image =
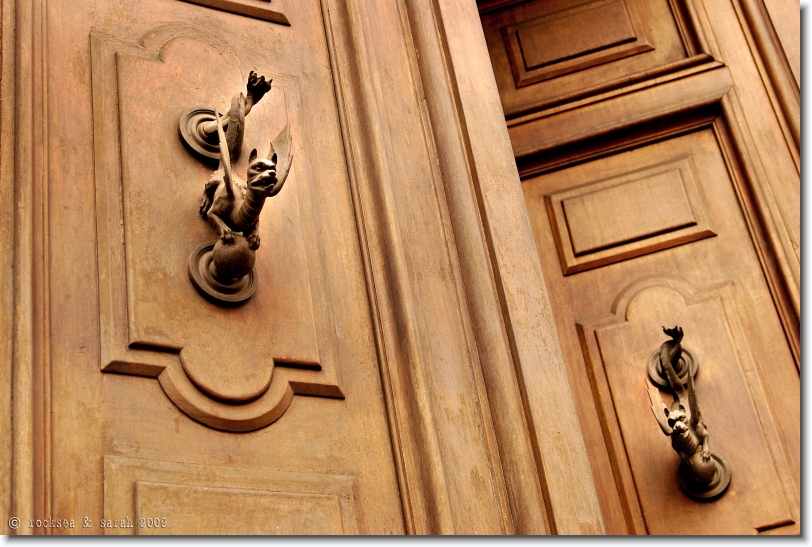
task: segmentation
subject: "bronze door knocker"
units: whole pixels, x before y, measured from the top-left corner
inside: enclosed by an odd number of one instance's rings
[[[658,353],[659,364],[666,374],[674,395],[674,400],[670,408],[663,402],[657,388],[646,381],[652,411],[664,434],[671,437],[672,447],[682,459],[678,472],[678,481],[681,488],[687,495],[696,500],[709,501],[721,496],[729,486],[731,478],[731,472],[725,459],[718,454],[710,451],[708,430],[698,406],[693,374],[687,372],[691,370],[686,366],[685,382],[677,373],[674,365],[679,362],[683,352],[681,345],[683,330],[679,326],[669,330],[663,327],[663,331],[672,339],[662,344]]]
[[[214,109],[203,107],[189,108],[180,118],[180,135],[192,151],[206,158],[219,159],[219,167],[210,175],[199,204],[200,215],[208,221],[219,237],[216,241],[204,242],[193,251],[188,262],[188,274],[194,286],[209,300],[222,305],[235,305],[243,303],[253,296],[256,290],[255,254],[260,245],[258,232],[259,216],[266,199],[277,195],[282,188],[290,171],[292,160],[290,128],[288,124],[271,143],[268,158],[258,158],[256,149],[251,151],[245,180],[237,175],[234,168],[242,152],[245,118],[251,110],[271,88],[271,82],[251,71],[247,84],[247,96],[239,92],[234,94],[227,118]]]

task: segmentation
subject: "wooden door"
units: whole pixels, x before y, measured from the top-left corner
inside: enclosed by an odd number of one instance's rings
[[[798,533],[800,458],[798,159],[792,119],[777,98],[787,88],[758,69],[762,53],[747,30],[750,2],[621,0],[615,1],[554,0],[517,3],[480,3],[480,9],[527,204],[608,533],[697,534]],[[709,429],[711,449],[727,458],[733,477],[728,491],[714,502],[696,502],[681,492],[676,475],[680,460],[654,419],[647,393],[647,361],[666,338],[662,326],[684,328],[683,345],[700,363],[695,383],[700,407]],[[788,64],[784,81],[793,79]]]
[[[35,475],[45,493],[38,515],[77,520],[68,533],[159,534],[282,534],[403,533],[404,525],[356,233],[324,28],[318,3],[303,9],[283,2],[220,2],[221,11],[205,6],[211,2],[168,2],[149,0],[141,2],[43,2],[45,92],[39,115],[47,135],[47,216],[48,336],[41,338],[52,365],[42,412],[52,435],[41,465],[50,472]],[[244,93],[251,70],[273,80],[271,89],[246,117],[245,145],[234,171],[244,178],[251,149],[268,156],[270,142],[287,124],[291,130],[294,161],[283,191],[267,200],[260,224],[255,270],[256,294],[241,306],[229,307],[208,300],[194,288],[187,270],[192,250],[217,235],[197,211],[204,187],[217,166],[192,153],[179,136],[186,109],[203,105],[228,111],[235,93]]]
[[[304,0],[26,0],[3,2],[0,42],[0,232],[12,236],[0,239],[0,376],[9,379],[0,401],[0,432],[13,441],[0,458],[0,504],[10,532],[20,534],[82,534],[601,533],[604,527],[552,319],[518,179],[475,4],[464,0]],[[225,173],[198,152],[223,152],[200,116],[228,111],[228,136],[240,124],[252,71],[273,80],[271,88],[246,114],[242,155],[229,144],[237,177],[271,170],[250,156],[270,157],[270,140],[281,134],[277,168],[289,144],[293,159],[283,190],[263,203],[254,270],[239,282],[207,280],[206,245],[229,233],[200,217],[204,188],[225,189]],[[239,306],[225,306],[201,287],[244,296]],[[248,223],[232,230],[254,238]]]

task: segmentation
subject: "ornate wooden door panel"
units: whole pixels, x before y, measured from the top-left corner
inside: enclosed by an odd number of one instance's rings
[[[791,523],[794,517],[784,491],[793,495],[793,477],[785,452],[798,430],[777,431],[768,400],[781,409],[786,417],[797,415],[800,395],[792,381],[795,368],[783,331],[735,196],[733,184],[714,133],[710,128],[668,138],[636,149],[525,180],[524,187],[540,249],[558,249],[558,256],[547,254],[544,264],[565,272],[567,252],[580,258],[596,257],[581,273],[550,275],[554,304],[565,345],[574,363],[583,405],[599,415],[601,432],[592,445],[595,456],[604,450],[599,446],[605,441],[615,474],[615,484],[620,493],[620,507],[633,530],[659,534],[750,533]],[[711,446],[729,460],[733,475],[730,491],[715,503],[695,503],[678,490],[676,470],[679,461],[652,418],[646,393],[647,359],[664,339],[661,326],[681,325],[686,332],[683,344],[696,356],[700,368],[696,378],[703,415],[711,434]],[[558,233],[560,211],[565,213],[569,233]],[[782,391],[781,399],[764,391],[764,383]],[[705,238],[694,238],[691,231],[704,223]],[[562,192],[569,197],[561,201],[570,208],[554,208]],[[598,241],[592,250],[580,241]],[[589,207],[589,215],[580,215],[578,207]],[[657,218],[655,222],[640,229],[644,220]]]
[[[48,453],[50,506],[45,513],[88,516],[96,532],[102,522],[131,518],[136,528],[104,529],[104,533],[403,533],[402,513],[366,294],[322,11],[318,2],[291,6],[275,1],[276,19],[251,10],[255,2],[221,3],[223,11],[188,2],[47,2],[47,67],[74,67],[49,79],[46,104],[51,189],[49,257],[51,330],[53,452]],[[235,173],[245,173],[252,147],[265,158],[272,138],[289,125],[295,158],[283,191],[266,203],[258,231],[262,245],[256,252],[256,295],[239,307],[224,307],[203,298],[191,283],[186,267],[194,247],[218,236],[198,212],[201,194],[217,163],[203,162],[184,146],[178,127],[184,111],[201,104],[228,112],[235,91],[243,91],[250,70],[273,80],[271,91],[248,114],[242,155],[235,159]],[[143,518],[158,519],[160,526],[141,527]]]
[[[607,527],[609,533],[700,534],[798,533],[800,462],[800,415],[797,226],[798,166],[788,110],[768,97],[776,88],[757,76],[754,52],[745,56],[745,37],[736,27],[749,2],[727,1],[614,2],[574,1],[480,2],[480,10],[556,322],[565,355]],[[733,477],[727,493],[711,503],[694,502],[680,490],[676,474],[681,460],[652,417],[647,387],[647,361],[665,339],[661,327],[683,326],[683,344],[700,362],[695,383],[712,450],[728,458]]]

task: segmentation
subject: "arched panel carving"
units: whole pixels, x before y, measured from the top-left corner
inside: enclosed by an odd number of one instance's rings
[[[781,482],[789,472],[783,456],[775,450],[776,431],[764,402],[765,398],[740,317],[736,286],[731,282],[699,290],[680,276],[654,275],[634,280],[618,293],[608,313],[596,318],[578,321],[577,328],[604,434],[615,471],[615,477],[629,521],[639,519],[637,532],[655,534],[728,533],[749,534],[792,523],[792,516]],[[679,490],[676,476],[679,460],[652,417],[646,390],[648,358],[662,341],[662,325],[672,326],[681,325],[686,333],[685,343],[700,364],[695,383],[700,394],[700,405],[712,439],[712,449],[728,455],[733,477],[729,494],[709,505],[693,501]]]
[[[264,212],[260,235],[265,243],[255,265],[263,282],[252,299],[240,308],[223,309],[199,297],[185,272],[188,255],[201,240],[212,239],[211,227],[196,214],[197,202],[212,169],[187,152],[178,136],[178,118],[187,107],[204,103],[225,110],[234,90],[242,87],[249,71],[256,68],[225,40],[205,30],[185,25],[165,25],[148,32],[136,46],[93,34],[90,39],[92,56],[97,226],[101,320],[101,370],[157,378],[169,398],[187,415],[209,426],[230,431],[249,431],[269,425],[285,412],[294,393],[342,398],[333,362],[320,353],[319,314],[314,312],[314,290],[304,235],[301,186],[307,183],[294,165],[286,188]],[[252,112],[238,169],[246,171],[249,152],[254,147],[262,157],[268,152],[270,139],[289,123],[295,134],[298,81],[269,67],[257,67],[274,80],[272,91]]]

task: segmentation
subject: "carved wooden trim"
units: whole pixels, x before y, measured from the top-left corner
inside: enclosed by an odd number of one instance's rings
[[[758,0],[736,0],[734,4],[743,27],[750,31],[746,35],[754,56],[761,59],[762,63],[758,64],[759,72],[766,73],[765,84],[771,89],[770,100],[778,105],[775,109],[782,124],[782,130],[789,135],[788,141],[795,146],[790,147],[796,166],[800,165],[801,112],[800,91],[789,63],[783,50],[778,36],[762,1]]]
[[[184,0],[182,1],[209,7],[228,12],[234,13],[285,25],[291,25],[285,14],[284,4],[285,0]]]
[[[478,62],[489,57],[479,18],[474,5],[463,0],[440,0],[414,14],[433,12],[435,20],[427,19],[414,34],[422,63],[433,39],[444,51],[430,67],[425,67],[422,85],[429,99],[429,118],[444,182],[459,255],[459,260],[492,414],[517,533],[533,530],[535,515],[519,515],[534,510],[533,484],[519,486],[513,481],[534,479],[516,455],[526,447],[524,439],[516,439],[515,429],[523,413],[543,497],[546,532],[564,534],[602,534],[603,525],[589,465],[549,305],[522,191],[513,168],[513,155],[505,135],[504,115],[490,106],[498,102],[498,91],[489,64]],[[518,389],[522,408],[510,408]],[[431,39],[417,39],[418,33],[439,34]],[[430,106],[433,102],[450,104],[446,109]],[[561,433],[553,439],[548,433],[553,429]],[[506,343],[511,355],[501,354]]]
[[[745,117],[735,91],[732,90],[721,99],[722,115],[714,127],[723,145],[729,167],[735,174],[736,190],[761,263],[763,268],[797,367],[800,372],[800,331],[801,309],[800,282],[800,262],[792,247],[788,228],[784,222],[772,191],[768,175],[760,160],[754,139],[745,121]]]
[[[0,327],[12,322],[5,320],[7,313],[13,316],[13,325],[10,329],[13,346],[0,346],[4,350],[9,349],[12,365],[13,407],[10,394],[4,397],[13,413],[12,454],[12,476],[10,494],[1,498],[5,504],[14,501],[12,508],[21,509],[37,506],[48,507],[43,490],[34,490],[34,475],[46,476],[39,450],[50,442],[48,430],[35,421],[32,411],[47,390],[43,386],[43,368],[47,363],[47,340],[47,307],[47,265],[44,261],[47,256],[46,217],[34,215],[35,192],[46,197],[44,175],[47,159],[35,155],[35,151],[43,149],[44,136],[41,132],[43,111],[34,109],[42,100],[44,40],[44,0],[36,2],[17,2],[7,0],[2,3],[3,30],[2,39],[2,139],[0,143],[0,166],[3,192],[13,187],[15,192],[13,222],[13,230],[3,231],[13,235],[14,247],[13,254],[14,270],[12,307],[0,311]],[[566,379],[555,376],[554,356],[548,360],[534,360],[528,355],[544,343],[529,343],[522,332],[521,322],[531,317],[530,312],[523,316],[522,304],[513,300],[511,291],[517,287],[515,272],[508,263],[516,247],[500,238],[509,233],[510,221],[500,221],[494,213],[493,200],[511,201],[517,192],[494,196],[493,189],[503,190],[504,175],[495,174],[497,167],[502,170],[510,155],[506,139],[491,137],[502,134],[495,124],[487,130],[479,125],[471,130],[468,146],[474,159],[471,177],[474,181],[473,186],[481,204],[479,210],[489,241],[487,249],[493,263],[493,273],[510,338],[512,353],[526,359],[517,366],[517,370],[529,373],[534,363],[541,362],[553,380],[546,389],[552,394],[560,386],[566,391]],[[398,407],[399,414],[391,420],[393,431],[400,439],[395,444],[402,468],[412,472],[401,481],[404,498],[410,500],[410,508],[421,508],[414,498],[426,497],[420,474],[431,470],[433,463],[422,458],[432,449],[409,446],[402,441],[405,434],[396,429],[411,427],[409,412],[418,406],[423,414],[423,423],[431,422],[425,399],[426,390],[419,382],[427,377],[425,370],[410,371],[409,366],[425,364],[418,360],[395,361],[402,349],[398,346],[401,339],[396,336],[385,337],[382,330],[393,328],[394,321],[385,325],[379,319],[376,324],[379,334],[379,350],[391,360],[384,367],[385,383],[389,383],[388,401],[390,408]],[[474,75],[481,76],[482,72],[465,73],[466,62],[458,48],[469,43],[453,33],[447,33],[443,36],[449,41],[446,58],[455,69],[455,95],[463,106],[457,111],[461,127],[484,97],[472,92],[476,84]],[[352,75],[353,64],[345,60],[342,68],[334,67],[334,73],[342,72],[345,91],[350,100],[339,103],[344,110],[345,130],[347,134],[358,129],[360,125],[352,126],[352,101],[357,91],[361,105],[369,106],[368,117],[383,117],[381,104],[366,100],[375,95],[371,85]],[[376,236],[372,233],[395,215],[390,209],[388,218],[372,220],[363,216],[370,213],[357,206],[362,247],[367,256],[370,245],[362,240]],[[470,17],[455,22],[453,10],[460,6],[447,2],[433,6],[445,25],[471,25]],[[353,141],[348,140],[347,149],[354,151],[355,161],[360,163],[366,151],[362,145],[381,137],[377,135],[361,137],[355,132]],[[450,515],[440,493],[439,502],[424,503],[425,512],[414,520],[428,522],[435,517],[425,514],[439,508],[439,521]],[[386,277],[381,275],[373,279],[371,259],[365,261],[368,283],[380,293]],[[364,42],[363,35],[372,36],[372,31],[364,31],[363,22],[356,17],[355,29],[363,38],[351,37],[347,43],[354,45]],[[325,21],[331,16],[350,18],[349,14],[335,15],[341,9],[325,0]],[[380,307],[392,301],[381,299],[372,303],[373,311],[383,317],[392,312]],[[364,182],[377,185],[378,179],[370,178],[379,171],[359,167],[356,171],[369,178]],[[554,330],[542,326],[540,340],[555,342]],[[547,483],[551,499],[567,493],[559,490],[555,483]],[[399,391],[400,402],[392,402],[393,385],[407,389]],[[545,301],[543,289],[534,288],[532,292],[537,300]],[[543,404],[525,397],[525,408]],[[767,208],[771,208],[769,194],[759,198]],[[540,417],[566,421],[568,417],[552,416],[542,413]],[[328,28],[328,33],[342,33],[339,24]],[[732,131],[730,136],[719,132],[726,139],[744,138]],[[559,471],[559,467],[553,459],[550,477]],[[374,150],[386,150],[379,139]],[[398,312],[397,320],[408,314],[408,309]],[[431,437],[434,425],[429,423],[427,436]],[[474,7],[462,5],[464,15]],[[415,394],[407,391],[415,385],[419,388]],[[746,128],[740,118],[736,122],[739,128]],[[511,205],[520,212],[520,201]],[[368,85],[362,93],[357,86]],[[431,528],[413,526],[411,530]],[[496,97],[494,85],[490,97]],[[539,330],[528,329],[535,336]],[[43,216],[47,209],[35,213]],[[533,442],[549,442],[545,438]],[[575,438],[578,433],[567,431]],[[516,233],[530,234],[519,229]],[[399,289],[403,285],[389,285]],[[4,267],[2,275],[10,270]],[[334,57],[340,54],[333,50]]]
[[[141,498],[151,489],[166,492],[196,492],[200,498],[214,494],[232,494],[240,497],[240,504],[262,495],[276,495],[331,498],[338,508],[342,534],[354,535],[364,533],[362,516],[357,503],[357,481],[353,476],[287,472],[264,469],[215,466],[160,461],[105,454],[103,458],[104,480],[104,499],[103,518],[115,520],[127,515],[136,521],[134,528],[120,528],[106,529],[104,533],[120,535],[146,533],[173,534],[171,522],[165,527],[152,530],[139,528],[138,518]],[[154,513],[139,515],[145,517],[161,517]],[[264,521],[273,521],[274,515],[267,515]]]
[[[465,76],[477,79],[477,86],[455,86],[466,60],[447,48],[453,37],[465,36],[464,45],[479,44],[477,60],[488,58],[477,13],[471,3],[402,1],[399,20],[377,16],[377,29],[366,26],[375,3],[361,0],[346,4],[324,0],[323,5],[352,190],[407,527],[410,533],[471,533],[474,529],[496,533],[524,530],[569,532],[601,531],[600,515],[563,365],[551,322],[525,332],[527,323],[537,325],[539,310],[547,310],[537,258],[530,267],[539,275],[521,289],[530,301],[500,301],[525,281],[513,268],[525,269],[536,256],[533,242],[516,174],[503,171],[513,161],[496,103],[498,96],[492,74],[484,74],[488,100],[480,96],[484,64]],[[501,192],[505,180],[515,183],[508,204],[498,205],[524,219],[521,250],[483,243],[482,209],[475,202],[478,192],[491,193],[474,182],[480,177],[495,177]],[[515,392],[525,388],[515,378],[514,342],[531,379],[530,398],[545,399],[546,413],[533,401],[534,420],[566,433],[553,441],[540,426],[529,433],[536,463],[517,451],[528,439],[508,439],[504,432],[513,416],[522,423],[529,407],[516,404]],[[479,401],[472,423],[448,421],[448,390]],[[487,111],[487,131],[478,125],[475,134],[502,135],[495,150],[459,135],[469,133],[464,121],[470,111]],[[489,471],[478,485],[459,473],[472,463]],[[499,271],[488,266],[490,252],[510,263],[505,280],[498,281]],[[471,144],[494,164],[486,166],[471,161]],[[467,436],[468,449],[452,449],[448,436]],[[423,260],[428,265],[444,264],[444,276],[426,275]],[[444,319],[433,319],[424,299],[431,298],[433,308],[447,310]],[[535,472],[546,478],[540,490],[552,503],[541,505]],[[420,208],[408,201],[418,195],[433,198]],[[489,488],[488,499],[461,499]],[[412,84],[425,93],[425,104],[415,100]],[[514,322],[505,324],[499,319],[505,309]],[[511,232],[510,241],[517,238],[512,225],[500,228]],[[415,231],[411,218],[419,219],[421,229]],[[491,223],[497,223],[497,214],[488,212]]]
[[[596,105],[587,106],[581,113],[599,128],[608,127],[608,118],[616,115],[615,122],[623,131],[605,133],[598,139],[591,139],[587,127],[572,127],[564,120],[549,120],[545,123],[535,122],[540,133],[558,130],[558,137],[567,144],[558,147],[552,138],[538,154],[518,159],[523,176],[530,176],[608,154],[658,141],[676,134],[710,128],[715,134],[775,305],[796,364],[800,368],[799,350],[800,342],[798,283],[800,276],[788,233],[771,190],[770,178],[760,161],[759,153],[750,130],[726,68],[690,75],[684,85],[694,85],[696,105],[681,103],[677,89],[680,81],[664,84],[659,92],[642,90],[637,93],[610,101],[617,109],[614,115]],[[624,508],[628,530],[645,530],[641,512],[630,503]],[[632,491],[634,486],[621,464],[616,476],[620,495]],[[605,437],[609,450],[622,445],[622,438],[610,434]],[[782,477],[787,494],[792,496],[793,480]],[[561,116],[574,124],[577,120],[565,111]],[[781,439],[770,446],[787,446]]]
[[[664,82],[657,86],[629,90],[608,100],[582,105],[577,108],[564,110],[548,116],[528,118],[509,124],[509,133],[520,174],[524,178],[551,168],[550,164],[540,161],[544,152],[569,146],[587,139],[615,133],[620,128],[629,128],[655,119],[687,113],[709,105],[718,104],[721,99],[733,86],[733,80],[728,70],[722,66],[712,70],[690,71],[681,78]]]
[[[500,461],[505,482],[506,499],[501,500],[505,515],[512,515],[512,531],[521,534],[535,534],[549,532],[544,498],[521,401],[521,394],[512,363],[510,343],[500,311],[499,297],[495,286],[486,242],[477,207],[477,198],[469,176],[473,161],[468,155],[464,123],[454,114],[460,112],[453,70],[447,63],[444,44],[447,40],[445,23],[440,19],[439,2],[412,0],[405,2],[413,41],[411,54],[414,73],[420,75],[417,83],[426,95],[424,132],[436,149],[444,151],[435,156],[440,171],[434,176],[446,197],[449,220],[453,228],[456,248],[449,249],[458,263],[473,335],[476,339],[481,373],[482,391],[487,391],[490,413],[483,416],[484,421],[492,421],[498,453],[492,456]],[[417,61],[417,51],[421,52],[421,62]]]
[[[800,368],[800,264],[791,246],[788,228],[784,223],[771,189],[770,178],[760,160],[754,139],[748,127],[728,69],[721,67],[714,70],[704,71],[662,84],[659,88],[647,88],[606,101],[510,127],[511,138],[522,178],[528,177],[609,151],[615,151],[663,138],[668,134],[711,126],[719,137],[741,206],[797,365]],[[624,139],[614,139],[619,127],[630,136]],[[558,154],[548,154],[552,150],[558,150]]]
[[[157,378],[168,397],[187,415],[209,426],[230,431],[251,431],[268,425],[280,417],[288,407],[294,394],[311,395],[342,398],[335,362],[286,361],[283,356],[273,356],[275,369],[262,389],[247,400],[224,402],[212,397],[208,388],[197,381],[185,362],[183,349],[145,338],[137,330],[133,298],[129,286],[135,274],[124,249],[128,242],[126,204],[119,129],[121,125],[117,70],[117,63],[126,55],[158,61],[165,45],[181,36],[220,45],[223,50],[229,50],[228,45],[202,29],[172,25],[150,30],[138,45],[116,42],[107,37],[90,35],[93,82],[94,132],[100,311],[101,367],[102,371],[139,375]],[[277,85],[290,85],[277,77]]]
[[[687,55],[684,59],[651,68],[613,80],[590,86],[544,101],[521,112],[511,114],[507,122],[509,127],[522,124],[534,119],[546,117],[562,111],[576,108],[640,89],[683,77],[688,73],[713,69],[724,64],[702,0],[668,0],[677,29]],[[602,54],[611,56],[606,61],[618,60],[611,55],[643,54],[652,49],[644,31],[645,25],[640,24],[640,39],[568,60],[561,64],[567,71],[571,65],[580,70],[581,61],[599,63]],[[504,28],[507,52],[517,85],[529,85],[537,81],[542,81],[544,77],[531,81],[533,71],[519,71],[517,53],[518,43],[512,45],[510,37],[514,26]],[[512,2],[492,8],[488,1],[480,6],[488,12],[495,11],[510,7]],[[559,16],[555,12],[545,18]],[[549,65],[548,69],[552,70],[558,65]],[[577,9],[591,5],[587,3]],[[623,48],[633,48],[627,51]]]
[[[19,377],[14,373],[16,366],[13,341],[17,336],[15,322],[15,289],[16,281],[14,275],[15,241],[17,237],[15,210],[15,150],[14,129],[17,78],[15,73],[16,57],[14,23],[16,14],[14,2],[3,2],[0,6],[0,28],[4,29],[0,37],[0,97],[4,99],[0,103],[0,195],[11,197],[0,201],[0,232],[6,235],[0,242],[0,324],[0,377],[8,379],[0,392],[0,436],[8,441],[0,454],[0,511],[10,515],[15,512],[21,501],[15,501],[15,495],[20,493],[15,489],[14,478],[23,470],[25,463],[21,458],[22,454],[16,453],[21,447],[15,434],[18,412],[19,401],[14,396]],[[6,535],[12,533],[5,521],[0,526],[0,533]],[[15,461],[20,465],[20,470],[16,470]],[[25,32],[19,28],[15,32]]]
[[[516,87],[522,87],[648,51],[654,49],[637,12],[623,0],[596,0],[589,3],[502,28],[503,37]],[[567,43],[567,27],[572,24],[572,19],[586,17],[594,21],[602,21],[607,18],[618,20],[628,26],[627,33],[603,36],[595,32],[587,32],[577,38],[584,42],[577,48],[563,46]],[[543,58],[534,61],[528,57],[530,52],[539,52]],[[550,50],[557,46],[562,49],[555,57]],[[599,31],[615,25],[606,25],[595,30]],[[526,43],[529,39],[535,42],[532,46]],[[536,35],[531,35],[532,29],[537,29]]]
[[[11,289],[11,306],[4,309],[3,322],[10,330],[8,354],[10,386],[9,398],[3,401],[10,407],[10,467],[9,471],[10,487],[2,502],[12,515],[39,517],[47,513],[50,497],[50,437],[49,433],[50,393],[47,258],[48,227],[47,156],[47,91],[44,70],[47,53],[44,41],[46,1],[40,0],[31,2],[3,2],[2,84],[3,120],[1,145],[3,181],[0,187],[13,208],[3,220],[11,223],[6,244],[14,244],[3,257],[13,257],[13,276],[7,286]],[[4,521],[4,529],[15,534],[30,534],[35,532],[22,526],[17,530],[10,530]]]
[[[704,199],[697,185],[699,175],[690,157],[664,161],[644,169],[607,179],[587,183],[579,187],[545,196],[563,273],[568,275],[714,236]],[[609,237],[606,231],[586,224],[588,212],[580,206],[584,200],[604,204],[595,208],[603,215],[611,215],[615,209],[611,206],[612,193],[624,187],[639,185],[653,180],[660,182],[655,193],[662,199],[673,199],[668,213],[675,216],[638,216],[639,231],[625,233],[613,233],[613,239],[603,241],[599,239]],[[601,226],[619,226],[611,217],[604,217]],[[630,206],[629,210],[646,211],[645,202]],[[591,232],[581,233],[581,226],[586,226]],[[640,224],[640,218],[645,219],[645,226]]]
[[[425,364],[421,356],[415,314],[408,282],[402,243],[391,195],[391,181],[385,150],[386,135],[383,127],[381,99],[376,89],[379,80],[365,27],[361,2],[346,3],[321,0],[332,66],[360,242],[385,395],[407,533],[414,534],[454,533],[453,519],[437,434],[437,427],[431,411]]]
[[[704,8],[704,0],[668,0],[684,45],[690,58],[705,54],[718,62],[723,60],[711,26]]]

